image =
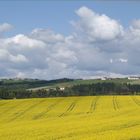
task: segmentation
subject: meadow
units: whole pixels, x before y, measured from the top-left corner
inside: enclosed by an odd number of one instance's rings
[[[8,100],[0,100],[0,140],[140,140],[140,96],[84,96],[82,97],[69,97],[47,98],[22,99]]]

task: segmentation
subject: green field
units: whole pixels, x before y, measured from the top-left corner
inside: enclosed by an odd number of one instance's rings
[[[140,96],[96,96],[88,97],[90,96],[84,97],[74,97],[52,98],[30,99],[8,100],[0,100],[0,140],[54,140],[95,140],[93,139],[102,140],[140,140]]]

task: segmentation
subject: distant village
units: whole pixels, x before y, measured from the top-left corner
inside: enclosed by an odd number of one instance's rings
[[[125,78],[129,79],[127,80],[139,80],[140,78],[139,76],[130,76]],[[101,77],[103,78],[99,78],[99,80],[107,80],[120,79],[124,79],[122,78],[115,78],[105,77]]]

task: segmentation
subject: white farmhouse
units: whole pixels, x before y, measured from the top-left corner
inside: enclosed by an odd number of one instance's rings
[[[65,89],[65,87],[60,87],[59,89],[62,91],[66,90]]]
[[[101,80],[107,80],[107,77],[101,77]]]

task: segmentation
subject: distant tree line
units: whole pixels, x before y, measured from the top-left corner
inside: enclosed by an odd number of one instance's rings
[[[139,94],[140,92],[140,85],[133,84],[121,83],[112,83],[114,82],[109,83],[103,82],[105,83],[99,83],[84,85],[76,85],[71,88],[71,89],[74,93],[82,96],[82,95],[84,96],[86,92],[86,95],[117,95],[115,94],[120,95]]]
[[[72,86],[71,87],[67,87],[63,90],[59,90],[61,89],[59,87],[52,89],[47,90],[45,89],[32,90],[28,90],[24,88],[19,88],[21,87],[11,89],[11,88],[4,87],[0,88],[0,98],[3,99],[23,98],[36,98],[53,97],[58,97],[75,96],[84,96],[101,95],[129,95],[140,94],[140,85],[135,84],[119,83],[114,83],[112,82],[108,83],[104,82],[104,83],[85,84],[81,84]]]

